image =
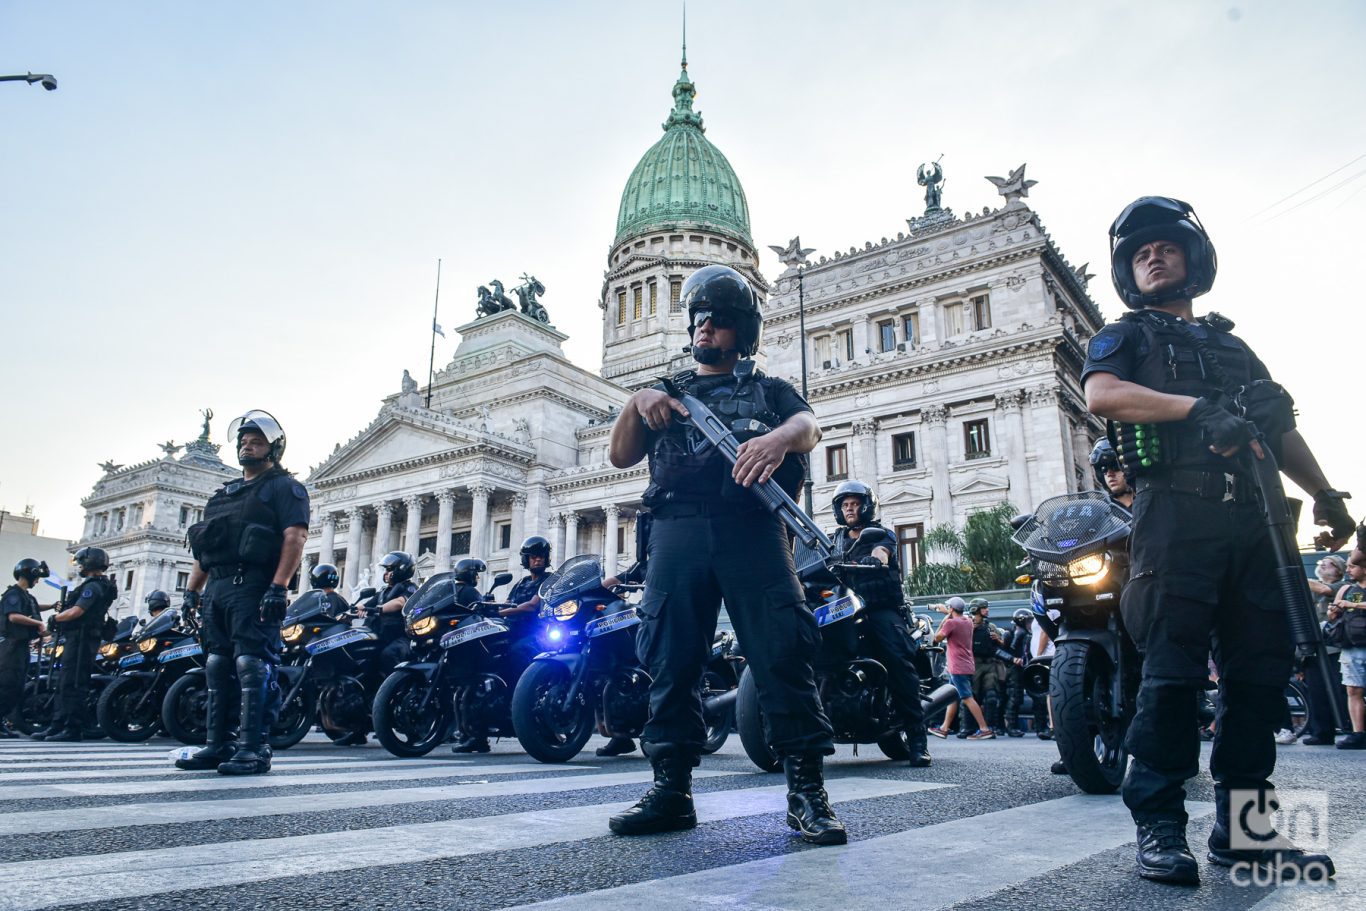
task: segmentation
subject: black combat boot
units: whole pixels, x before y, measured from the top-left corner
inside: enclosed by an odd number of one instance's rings
[[[78,727],[67,727],[57,733],[51,734],[45,737],[46,742],[82,742],[85,738],[82,730]]]
[[[636,751],[636,744],[632,738],[613,736],[606,745],[596,749],[595,755],[599,757],[614,757]]]
[[[232,757],[236,751],[236,741],[229,736],[228,698],[221,691],[210,688],[207,695],[207,742],[205,748],[199,750],[187,758],[176,760],[175,765],[178,769],[192,771],[216,770],[219,765]]]
[[[12,727],[10,722],[6,719],[0,719],[0,738],[7,739],[14,739],[22,736]]]
[[[491,747],[487,737],[468,736],[463,738],[451,748],[452,753],[460,754],[481,753],[490,753]]]
[[[823,785],[823,756],[817,752],[784,757],[783,763],[788,785],[788,810],[786,820],[790,827],[800,832],[804,841],[818,845],[844,845],[847,841],[847,833],[842,823],[836,818]]]
[[[354,731],[333,741],[336,746],[362,746],[368,743],[368,735],[363,731]]]
[[[613,833],[621,835],[644,835],[695,828],[697,821],[691,790],[691,770],[697,763],[696,757],[676,748],[658,747],[651,752],[650,759],[654,772],[654,784],[637,804],[625,811],[610,818],[609,827]]]
[[[922,768],[931,766],[932,760],[927,748],[927,736],[922,723],[916,726],[907,725],[906,741],[909,754],[908,765],[912,768]]]
[[[1215,791],[1215,822],[1208,841],[1207,859],[1218,866],[1231,867],[1242,862],[1283,873],[1290,869],[1295,870],[1295,882],[1324,882],[1335,876],[1335,866],[1328,854],[1310,853],[1296,847],[1283,836],[1273,830],[1268,833],[1257,833],[1258,840],[1267,842],[1267,847],[1234,849],[1230,845],[1230,797],[1228,789],[1216,784]],[[1275,804],[1274,790],[1267,788],[1261,800]]]
[[[1182,885],[1198,885],[1200,881],[1198,864],[1189,849],[1185,832],[1185,824],[1179,820],[1159,820],[1148,824],[1140,824],[1137,829],[1137,863],[1139,875],[1144,878],[1166,883]]]
[[[231,758],[220,763],[216,769],[221,775],[255,775],[270,772],[271,754],[265,743],[264,724],[267,676],[268,671],[263,660],[250,656],[240,656],[237,660],[237,674],[241,687],[241,740]]]

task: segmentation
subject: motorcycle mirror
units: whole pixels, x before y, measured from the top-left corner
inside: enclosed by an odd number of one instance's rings
[[[489,591],[510,583],[513,581],[513,574],[505,572],[496,575],[492,586]]]
[[[361,590],[356,596],[356,600],[364,600],[373,597],[377,594],[377,589],[370,587],[368,587]]]

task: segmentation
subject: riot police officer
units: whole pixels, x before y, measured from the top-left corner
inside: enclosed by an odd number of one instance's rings
[[[270,748],[266,739],[272,671],[280,651],[280,629],[287,605],[287,586],[299,565],[310,516],[307,489],[280,465],[287,441],[281,425],[269,413],[254,409],[230,422],[227,435],[235,439],[244,477],[226,483],[207,502],[203,520],[190,528],[188,537],[195,560],[184,598],[185,611],[201,610],[201,636],[207,654],[208,726],[206,747],[175,765],[186,770],[216,769],[227,775],[263,774],[270,770]],[[234,674],[240,691],[240,742],[229,739],[230,711]]]
[[[1019,714],[1023,700],[1024,667],[1029,663],[1032,637],[1033,613],[1027,608],[1019,608],[1012,614],[1012,626],[1002,634],[996,656],[1005,665],[1005,686],[1004,729],[1007,736],[1017,738],[1024,735],[1019,726]]]
[[[838,562],[860,564],[870,569],[851,574],[852,587],[863,601],[865,609],[859,620],[861,645],[886,668],[893,702],[902,719],[912,767],[927,767],[932,763],[928,752],[920,680],[914,665],[916,646],[908,631],[902,572],[899,564],[895,535],[877,521],[878,499],[869,486],[855,480],[847,480],[837,487],[832,498],[832,512],[840,528],[832,536]]]
[[[395,666],[407,657],[408,645],[405,635],[405,623],[402,611],[409,597],[416,592],[417,587],[413,580],[415,565],[411,555],[402,551],[392,551],[379,561],[386,587],[379,596],[378,613],[374,619],[376,632],[379,638],[379,659],[382,675],[387,676]]]
[[[144,602],[148,611],[148,616],[142,621],[144,625],[157,617],[163,612],[170,607],[170,599],[166,592],[159,590],[154,590],[145,597]]]
[[[56,705],[51,727],[33,735],[33,739],[54,742],[81,742],[87,719],[90,681],[108,610],[118,595],[117,586],[104,574],[109,564],[108,554],[100,547],[84,547],[77,551],[73,559],[84,581],[69,594],[68,602],[49,620],[53,624],[60,624],[64,642]]]
[[[1183,782],[1198,773],[1197,694],[1206,679],[1211,640],[1220,674],[1220,706],[1211,763],[1217,809],[1207,857],[1219,866],[1245,862],[1332,872],[1331,859],[1289,847],[1239,851],[1229,841],[1240,808],[1229,808],[1234,788],[1270,802],[1275,758],[1274,730],[1284,709],[1283,687],[1292,667],[1292,642],[1276,581],[1274,553],[1251,484],[1248,460],[1264,455],[1247,422],[1225,406],[1229,390],[1269,380],[1268,370],[1245,343],[1231,333],[1232,321],[1213,313],[1196,319],[1191,300],[1211,289],[1216,273],[1215,248],[1189,204],[1165,197],[1142,197],[1126,207],[1110,228],[1112,280],[1130,312],[1091,339],[1083,379],[1089,410],[1109,420],[1121,466],[1136,472],[1130,579],[1122,594],[1122,619],[1144,657],[1137,709],[1125,742],[1133,758],[1121,791],[1138,827],[1137,871],[1147,879],[1198,884],[1198,867],[1186,844]],[[1253,398],[1249,412],[1291,480],[1314,495],[1314,518],[1343,541],[1355,525],[1295,426],[1288,395]],[[1279,394],[1279,387],[1263,383],[1254,388]]]
[[[335,564],[321,563],[311,569],[309,575],[310,588],[320,592],[320,596],[326,605],[325,610],[329,617],[340,619],[350,611],[351,606],[347,601],[336,589],[340,583],[340,574]]]
[[[1094,445],[1089,458],[1098,486],[1109,494],[1112,499],[1126,509],[1133,510],[1134,492],[1129,478],[1121,466],[1118,455],[1108,437],[1101,437]]]
[[[22,703],[25,680],[28,667],[30,645],[33,639],[46,633],[47,628],[41,620],[38,602],[30,592],[40,579],[49,577],[50,573],[46,563],[30,558],[23,558],[13,568],[14,583],[0,597],[0,711],[0,738],[11,739],[20,736],[11,726],[9,716]]]
[[[699,685],[710,650],[722,597],[757,681],[770,744],[783,759],[788,785],[788,824],[816,844],[843,844],[848,836],[830,806],[823,784],[823,757],[833,752],[832,730],[818,699],[811,663],[819,646],[818,627],[804,600],[784,526],[747,487],[771,477],[791,492],[797,491],[804,473],[804,455],[816,445],[821,433],[810,408],[790,384],[755,371],[751,358],[758,349],[763,319],[752,288],[741,274],[725,266],[706,266],[689,277],[682,288],[697,369],[677,373],[671,381],[704,401],[743,440],[734,468],[714,449],[694,450],[678,418],[687,418],[686,409],[661,386],[635,392],[611,430],[610,461],[624,469],[649,456],[650,481],[643,499],[654,518],[637,649],[652,678],[649,718],[642,735],[654,772],[654,785],[637,805],[610,820],[613,833],[635,835],[695,827],[690,771],[698,764],[705,733]]]

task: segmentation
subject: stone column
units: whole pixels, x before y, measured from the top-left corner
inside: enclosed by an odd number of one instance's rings
[[[1025,432],[1022,410],[1026,400],[1025,392],[1018,390],[1013,390],[997,396],[997,403],[1002,413],[1002,425],[1004,432],[1004,454],[1006,458],[1010,492],[1010,501],[1016,512],[1021,513],[1032,509],[1033,501],[1030,489]]]
[[[390,501],[381,501],[375,505],[377,519],[371,561],[376,567],[375,572],[379,572],[377,565],[380,561],[390,550],[389,546],[392,527],[393,505]]]
[[[347,512],[347,537],[345,551],[345,561],[343,585],[347,593],[356,588],[359,576],[360,567],[365,558],[362,554],[360,543],[363,515],[359,507],[351,507]]]
[[[469,488],[472,499],[470,557],[483,560],[487,559],[489,533],[488,513],[489,499],[493,489],[482,485],[476,485]]]
[[[160,565],[159,580],[157,588],[165,592],[169,595],[173,592],[173,572],[175,564],[174,561],[166,560],[161,560]]]
[[[519,551],[523,540],[526,536],[525,517],[528,500],[524,494],[518,493],[513,496],[511,503],[510,532],[510,551],[515,552]],[[540,533],[538,529],[535,533]]]
[[[952,523],[953,517],[949,477],[949,464],[950,460],[947,430],[948,409],[942,405],[930,405],[923,410],[922,419],[928,429],[926,453],[932,476],[933,495],[931,512],[932,522],[936,525]]]
[[[451,570],[451,541],[453,521],[453,506],[455,498],[454,491],[447,489],[438,491],[436,496],[438,503],[438,526],[435,559],[437,572],[445,572]]]
[[[872,348],[869,332],[869,323],[866,316],[855,316],[852,327],[855,360],[867,364],[871,359],[868,349]]]
[[[420,495],[411,495],[404,498],[403,502],[406,509],[406,520],[403,544],[403,550],[410,554],[415,561],[420,555],[420,530],[424,497]]]
[[[305,555],[301,557],[298,573],[296,590],[298,594],[302,594],[308,591],[310,587],[309,580],[311,569],[312,564],[308,555]]]
[[[605,575],[615,575],[618,567],[618,549],[617,542],[620,513],[620,507],[614,503],[608,503],[604,508],[606,519],[604,542],[604,556],[605,560],[604,571]]]
[[[1081,464],[1089,466],[1089,455],[1092,444],[1084,418],[1072,427],[1073,462],[1071,468],[1071,475],[1075,480],[1076,474],[1075,466]],[[1082,478],[1077,489],[1082,490],[1095,489],[1096,485],[1094,474],[1091,470],[1082,471]]]
[[[555,566],[566,559],[566,532],[565,517],[558,513],[553,516],[551,521],[553,550],[552,555],[552,562]]]
[[[320,548],[319,553],[319,563],[334,564],[334,556],[336,521],[335,515],[327,512],[322,519]]]
[[[850,476],[861,481],[877,492],[878,486],[877,479],[878,473],[876,453],[876,434],[878,425],[876,419],[861,419],[853,422],[852,429],[856,444],[856,456]]]
[[[564,514],[565,541],[560,562],[578,554],[578,532],[579,518],[577,513],[571,511]]]

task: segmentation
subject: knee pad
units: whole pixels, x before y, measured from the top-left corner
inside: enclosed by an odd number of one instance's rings
[[[236,658],[236,670],[239,681],[243,690],[254,689],[260,689],[264,691],[269,678],[269,667],[266,661],[258,657],[249,655],[241,655]]]
[[[211,689],[225,689],[232,686],[234,671],[234,664],[231,656],[210,653],[206,662],[206,678]]]

